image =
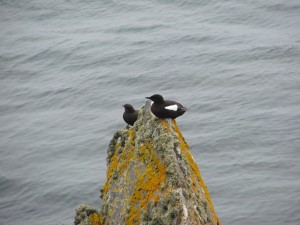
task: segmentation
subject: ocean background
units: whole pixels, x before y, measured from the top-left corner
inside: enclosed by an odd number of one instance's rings
[[[73,224],[75,209],[79,204],[85,202],[99,209],[101,203],[99,190],[106,180],[106,149],[115,131],[126,126],[122,118],[124,103],[131,103],[138,109],[146,102],[144,97],[158,93],[167,99],[179,101],[190,110],[185,115],[177,119],[210,192],[213,203],[223,225],[300,225],[300,0],[294,0],[218,0],[125,0],[99,0],[95,1],[79,0],[0,0],[0,225],[38,225]]]

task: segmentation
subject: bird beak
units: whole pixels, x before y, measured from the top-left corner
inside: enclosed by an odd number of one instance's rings
[[[145,97],[146,99],[150,99],[150,97]]]

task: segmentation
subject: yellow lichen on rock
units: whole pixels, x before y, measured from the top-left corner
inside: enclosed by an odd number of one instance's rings
[[[88,209],[86,213],[79,212],[77,219],[86,216],[89,218],[87,224],[96,225],[154,225],[158,224],[163,225],[182,225],[186,224],[193,225],[219,225],[220,222],[215,212],[208,192],[197,165],[192,156],[188,146],[175,120],[167,120],[159,119],[153,116],[150,111],[150,102],[147,102],[145,106],[140,110],[138,118],[134,125],[127,129],[122,129],[117,131],[111,141],[107,153],[107,178],[105,184],[102,189],[102,207],[99,213]]]
[[[128,225],[134,224],[136,222],[140,221],[140,212],[145,210],[147,205],[149,201],[154,200],[152,201],[157,202],[159,198],[159,194],[155,196],[155,191],[159,190],[160,185],[165,182],[166,174],[166,168],[164,164],[156,155],[151,144],[146,144],[139,147],[141,154],[137,156],[137,160],[142,160],[140,161],[146,162],[144,171],[140,174],[137,178],[136,184],[131,198],[129,202],[130,207],[129,209],[130,211],[127,217],[125,224]]]
[[[93,225],[98,225],[102,223],[100,222],[104,219],[103,218],[102,219],[98,213],[93,213],[89,216],[89,220],[92,224]]]
[[[208,205],[210,209],[213,213],[212,218],[215,223],[220,224],[220,221],[216,213],[215,213],[213,204],[211,200],[210,195],[202,177],[199,169],[194,159],[189,151],[189,146],[186,142],[175,120],[172,120],[172,124],[173,128],[177,134],[180,144],[180,148],[183,153],[188,161],[188,163],[192,169],[194,173],[189,177],[195,185],[193,187],[194,190],[200,190],[205,194]],[[195,176],[195,174],[197,176],[197,180]]]
[[[85,204],[82,204],[78,206],[76,210],[76,214],[74,224],[77,225],[97,225],[104,224],[104,217],[100,216],[99,212],[95,209],[90,206]]]

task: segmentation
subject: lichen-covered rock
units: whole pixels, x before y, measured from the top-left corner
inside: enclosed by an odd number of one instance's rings
[[[150,102],[147,102],[145,106],[140,111],[138,119],[133,126],[127,129],[122,129],[116,132],[109,146],[107,160],[108,167],[107,176],[107,180],[101,191],[102,197],[102,208],[99,215],[95,213],[91,214],[86,213],[89,218],[93,215],[94,219],[92,224],[129,225],[139,224],[140,225],[184,225],[182,224],[190,225],[197,224],[218,225],[220,222],[216,214],[207,189],[201,176],[197,165],[192,156],[188,145],[184,139],[177,125],[175,120],[167,119],[165,120],[159,119],[152,115],[150,111]]]
[[[78,206],[76,210],[76,214],[74,222],[75,225],[96,225],[103,224],[104,220],[105,219],[101,218],[98,211],[90,206],[85,204],[82,204]]]
[[[134,126],[128,129],[123,129],[116,132],[109,146],[107,160],[108,165],[107,180],[102,190],[102,197],[103,199],[102,208],[100,212],[84,204],[79,206],[76,210],[75,225],[82,225],[127,224],[132,225],[137,224],[146,225],[159,224],[166,225],[185,224],[189,225],[196,224],[204,224],[215,225],[220,224],[219,219],[215,213],[206,187],[195,162],[189,150],[189,146],[185,141],[175,121],[176,120],[162,120],[153,116],[150,111],[150,104],[148,101],[146,106],[140,110],[139,117]]]

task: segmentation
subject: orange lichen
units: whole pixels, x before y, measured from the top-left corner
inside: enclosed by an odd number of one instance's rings
[[[93,225],[101,225],[104,221],[103,222],[104,218],[102,217],[97,213],[93,213],[89,216],[89,220],[92,224]]]
[[[118,171],[120,176],[125,170],[126,170],[129,165],[130,161],[134,154],[134,145],[131,145],[133,141],[134,144],[134,131],[132,130],[128,130],[127,135],[128,133],[128,138],[130,142],[131,143],[129,148],[123,150],[119,156],[119,152],[115,150],[113,155],[110,160],[110,163],[108,167],[107,175],[107,179],[105,184],[103,188],[103,195],[105,195],[110,185],[110,180],[115,171]],[[120,146],[119,142],[115,145],[115,149],[118,149]]]
[[[125,223],[127,225],[134,224],[134,221],[140,221],[140,212],[145,209],[149,201],[153,200],[155,202],[159,200],[159,196],[154,196],[155,191],[159,189],[161,184],[165,182],[166,176],[166,167],[164,163],[160,162],[160,159],[156,156],[154,151],[152,145],[148,144],[144,144],[139,149],[142,154],[137,157],[141,158],[145,158],[142,160],[146,163],[144,171],[137,177],[136,185],[131,198],[129,202],[130,207],[130,211],[127,219]]]
[[[175,120],[171,119],[173,120],[171,121],[173,126],[174,131],[177,133],[180,144],[180,149],[188,149],[190,148],[186,141],[185,140]]]
[[[107,179],[105,184],[103,188],[103,192],[104,196],[106,194],[110,184],[109,181],[112,176],[113,172],[114,172],[118,165],[118,161],[117,152],[115,151],[113,156],[111,158],[111,162],[108,168],[107,175]]]
[[[196,181],[197,179],[200,183],[205,193],[206,198],[208,202],[208,205],[211,211],[213,212],[212,219],[219,224],[220,224],[220,220],[219,219],[214,211],[214,207],[211,200],[207,187],[205,184],[198,167],[192,156],[189,152],[189,146],[186,142],[175,120],[171,119],[172,125],[172,127],[177,135],[180,144],[180,148],[186,158],[189,165],[193,171],[192,175],[188,178],[197,185],[192,185],[192,190],[196,190],[198,185]],[[168,124],[163,120],[160,121],[164,127],[168,126],[167,127],[168,132],[170,129]],[[195,173],[196,177],[194,175]]]
[[[126,218],[126,224],[134,224],[140,221],[141,211],[146,208],[149,201],[155,202],[159,201],[160,197],[156,192],[165,181],[166,177],[166,166],[160,160],[156,155],[151,143],[145,143],[136,150],[134,136],[134,131],[129,129],[127,132],[128,138],[128,142],[122,150],[122,151],[115,150],[121,146],[116,143],[114,153],[110,160],[110,164],[108,166],[107,176],[107,180],[103,188],[103,196],[107,195],[108,188],[111,187],[112,178],[116,170],[120,177],[124,171],[128,171],[130,166],[131,162],[144,162],[144,165],[142,167],[135,165],[142,170],[139,170],[140,174],[136,174],[137,176],[136,181],[134,181],[135,187],[133,191],[132,195],[128,202],[129,206],[128,214]],[[116,188],[112,191],[118,191]]]
[[[136,144],[134,142],[134,134],[135,136],[134,130],[130,129],[129,129],[127,133],[128,135],[129,140],[131,145],[132,145]]]
[[[160,196],[158,194],[153,198],[154,202],[155,203],[156,203],[160,200]]]
[[[170,128],[168,124],[164,119],[160,119],[161,124],[166,128],[167,132],[171,131],[170,130]]]
[[[135,224],[140,221],[140,209],[139,209],[135,207],[131,207],[130,210],[129,214],[125,222],[125,225],[131,225]]]

